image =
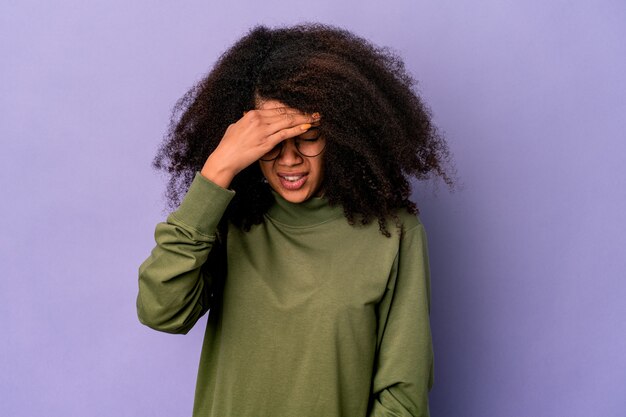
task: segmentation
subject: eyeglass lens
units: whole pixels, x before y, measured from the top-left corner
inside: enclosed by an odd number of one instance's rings
[[[320,155],[325,146],[325,141],[320,136],[320,134],[317,128],[311,128],[306,132],[293,138],[297,151],[302,155],[308,157],[314,157]],[[283,147],[283,143],[282,141],[269,152],[259,159],[266,161],[270,161],[278,158],[281,153]]]

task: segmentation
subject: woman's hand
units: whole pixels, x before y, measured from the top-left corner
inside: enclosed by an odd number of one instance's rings
[[[252,110],[244,114],[242,118],[228,127],[218,146],[207,159],[201,171],[202,176],[227,189],[235,175],[248,166],[255,162],[280,142],[303,133],[311,127],[311,123],[317,122],[320,118],[319,114],[307,115],[295,109],[286,107],[278,107],[269,109]]]

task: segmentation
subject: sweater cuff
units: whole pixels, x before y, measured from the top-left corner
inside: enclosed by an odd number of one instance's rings
[[[205,235],[214,235],[218,224],[222,217],[228,205],[234,196],[236,192],[221,187],[201,175],[200,172],[197,172],[186,194],[177,210],[172,213],[175,218]]]

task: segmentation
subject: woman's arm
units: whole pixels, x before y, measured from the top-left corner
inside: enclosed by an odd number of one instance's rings
[[[207,159],[201,171],[196,176],[179,208],[168,217],[166,222],[157,224],[155,234],[156,246],[147,260],[139,268],[139,294],[137,300],[137,310],[140,321],[151,328],[170,333],[187,333],[195,323],[209,308],[210,290],[204,288],[211,285],[211,276],[202,272],[213,267],[210,263],[203,267],[209,258],[217,241],[217,226],[235,192],[227,190],[235,175],[258,159],[282,141],[300,134],[310,128],[312,123],[320,119],[320,114],[308,115],[292,108],[281,107],[269,109],[249,111],[240,119],[228,127],[218,146]]]
[[[208,271],[215,270],[223,260],[217,258],[218,249],[217,226],[235,192],[220,187],[197,173],[185,197],[177,210],[170,214],[166,221],[157,225],[155,233],[156,245],[149,256],[139,268],[139,291],[137,299],[137,309],[139,320],[144,324],[154,329],[170,333],[187,333],[201,316],[209,309],[210,291],[211,281],[214,277]]]
[[[433,355],[431,334],[429,320],[430,282],[426,235],[423,226],[420,224],[404,233],[400,244],[400,248],[387,290],[378,308],[378,347],[369,417],[429,417],[428,394],[433,382]]]

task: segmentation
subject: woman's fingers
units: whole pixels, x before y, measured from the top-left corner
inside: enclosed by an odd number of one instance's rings
[[[245,114],[252,122],[256,122],[262,125],[266,125],[275,129],[275,131],[307,123],[312,123],[320,119],[319,113],[307,114],[301,112],[295,109],[283,107],[269,109],[253,110]]]
[[[320,118],[319,113],[307,114],[301,112],[295,109],[282,107],[264,110],[260,112],[267,112],[263,119],[267,122],[267,146],[271,149],[282,141],[299,135],[307,131],[312,126],[318,126]]]
[[[296,109],[285,107],[267,109],[253,110],[244,113],[242,118],[229,126],[213,154],[214,165],[219,163],[223,169],[234,175],[257,160],[275,146],[282,141],[306,132],[311,126],[319,124],[319,114],[315,115],[304,114]]]
[[[270,150],[279,143],[290,138],[297,136],[305,132],[312,127],[312,123],[306,123],[287,128],[282,129],[272,134],[267,137],[267,143],[268,151]]]

